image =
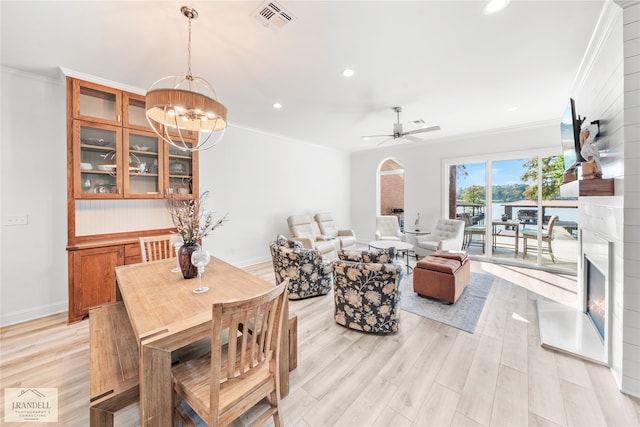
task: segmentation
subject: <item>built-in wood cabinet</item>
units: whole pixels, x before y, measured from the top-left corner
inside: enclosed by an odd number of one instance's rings
[[[70,110],[72,114],[71,161],[74,199],[149,199],[170,197],[190,198],[198,194],[198,153],[178,149],[166,143],[155,133],[146,120],[145,111],[145,101],[143,96],[76,79],[70,79],[71,91]],[[194,132],[185,132],[183,137],[188,146],[197,144],[198,135]]]
[[[124,265],[124,245],[111,246],[91,249],[78,250],[70,252],[69,263],[69,323],[81,320],[88,315],[89,308],[110,302],[115,301],[115,284],[114,271],[115,267]]]
[[[165,234],[176,230],[170,228],[119,232],[90,236],[76,234],[76,211],[84,199],[108,199],[111,207],[122,202],[122,206],[131,206],[127,199],[193,198],[198,192],[198,154],[172,147],[156,134],[146,120],[144,96],[98,84],[67,77],[67,185],[69,293],[69,307],[68,318],[70,323],[82,320],[88,313],[89,308],[114,301],[116,293],[114,268],[118,266],[142,262],[138,237]],[[189,131],[182,136],[188,144],[197,144],[199,134]],[[95,203],[98,210],[103,203]]]

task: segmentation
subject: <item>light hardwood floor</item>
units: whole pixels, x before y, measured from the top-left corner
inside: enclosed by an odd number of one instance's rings
[[[640,426],[640,400],[620,393],[608,368],[540,347],[535,300],[545,296],[565,303],[575,298],[575,280],[537,271],[473,261],[472,271],[493,273],[496,277],[475,333],[470,334],[408,312],[402,311],[400,332],[387,336],[373,336],[346,329],[333,321],[333,295],[290,302],[290,310],[298,314],[298,368],[291,373],[291,392],[282,402],[285,425],[291,426]],[[64,313],[0,329],[0,387],[57,387],[59,395],[59,426],[88,426],[88,321],[67,325]],[[138,426],[137,406],[132,406],[116,414],[116,426]],[[274,282],[271,262],[245,268],[249,272]],[[234,424],[239,426],[251,420],[250,413]],[[4,401],[2,397],[2,414],[4,419]]]

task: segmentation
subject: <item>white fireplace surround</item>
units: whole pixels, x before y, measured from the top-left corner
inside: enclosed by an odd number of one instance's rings
[[[612,315],[610,294],[612,242],[590,230],[580,229],[581,252],[578,288],[578,308],[570,307],[552,301],[542,300],[537,300],[541,345],[568,353],[600,364],[609,365],[610,355],[610,320]],[[598,332],[586,313],[587,300],[586,289],[586,270],[587,260],[603,273],[605,280],[605,299],[604,342],[600,338]]]

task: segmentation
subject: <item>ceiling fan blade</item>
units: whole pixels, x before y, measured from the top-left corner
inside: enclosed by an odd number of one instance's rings
[[[393,137],[392,135],[391,137],[378,143],[377,145],[379,146],[384,144],[397,138]]]
[[[367,138],[384,137],[391,137],[395,135],[363,135],[365,136],[361,136],[361,138],[367,139]]]
[[[402,135],[412,135],[414,134],[440,130],[440,126],[434,126],[430,127],[422,128],[410,131],[407,132]]]
[[[414,137],[410,135],[404,135],[402,138],[409,141],[416,142],[424,142],[425,140],[423,139]]]

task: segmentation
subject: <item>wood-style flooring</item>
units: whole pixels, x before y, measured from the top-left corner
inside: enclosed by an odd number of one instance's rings
[[[497,275],[475,332],[470,334],[402,310],[400,332],[386,336],[368,335],[349,330],[333,322],[333,295],[290,302],[290,310],[298,314],[298,368],[291,373],[291,392],[281,403],[286,426],[636,426],[640,425],[640,400],[620,393],[608,368],[543,348],[540,344],[535,301],[543,296],[563,302],[575,300],[575,280],[537,271],[473,261],[472,270]],[[59,395],[59,426],[88,426],[88,403],[89,386],[88,367],[88,320],[67,326],[65,313],[0,329],[0,387],[57,387]],[[134,405],[116,414],[116,426],[138,426],[138,408]],[[245,268],[249,272],[274,282],[271,262]],[[250,413],[234,424],[239,426],[251,420]],[[2,397],[0,423],[4,426],[4,401]]]

